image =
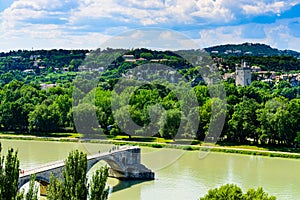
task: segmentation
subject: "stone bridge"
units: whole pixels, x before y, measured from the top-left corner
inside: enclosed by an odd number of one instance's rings
[[[141,163],[140,152],[140,148],[135,146],[123,146],[119,147],[116,147],[112,150],[108,152],[91,155],[86,157],[88,163],[87,172],[97,163],[102,160],[106,161],[110,168],[109,170],[110,176],[120,179],[135,180],[154,180],[154,172],[147,168]],[[63,170],[65,165],[64,160],[45,164],[46,165],[38,166],[36,168],[22,171],[19,177],[19,189],[25,184],[30,181],[30,176],[34,174],[36,175],[36,181],[40,182],[41,191],[45,189],[50,182],[50,175],[52,174],[57,177],[63,179]]]

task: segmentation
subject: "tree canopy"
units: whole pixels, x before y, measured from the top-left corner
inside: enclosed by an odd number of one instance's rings
[[[245,193],[243,193],[241,188],[234,184],[227,184],[218,188],[210,189],[206,195],[205,196],[200,198],[199,200],[276,200],[276,196],[271,196],[267,193],[260,187],[256,189],[251,188]]]

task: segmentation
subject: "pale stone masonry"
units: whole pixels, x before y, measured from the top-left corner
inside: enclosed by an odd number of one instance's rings
[[[108,152],[101,153],[93,155],[87,157],[88,163],[88,171],[97,163],[102,160],[106,161],[110,167],[110,176],[121,179],[148,180],[154,180],[154,172],[153,172],[142,164],[141,163],[141,155],[140,148],[135,146],[122,146],[120,147],[115,147]],[[34,169],[22,170],[19,179],[19,189],[26,183],[30,181],[30,175],[36,174],[36,181],[40,182],[42,186],[47,186],[50,182],[50,175],[53,174],[54,176],[63,179],[62,173],[65,165],[64,161],[55,161],[57,162],[50,163],[40,166],[39,166]]]
[[[236,67],[236,83],[237,87],[238,85],[243,86],[249,86],[251,83],[251,69],[247,64],[246,62],[242,62],[242,63],[241,67]]]

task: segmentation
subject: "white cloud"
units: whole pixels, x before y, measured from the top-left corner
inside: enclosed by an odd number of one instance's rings
[[[264,25],[266,26],[265,31],[267,34],[267,39],[266,43],[268,43],[278,48],[283,49],[287,49],[300,50],[299,48],[300,44],[300,38],[293,36],[289,27],[289,23],[295,19],[284,19],[279,21],[278,21],[274,24]]]
[[[35,19],[42,19],[46,17],[53,16],[59,16],[65,13],[56,11],[55,8],[62,6],[61,1],[57,0],[42,0],[30,1],[22,0],[14,1],[12,5],[3,11],[0,15],[1,18],[0,23],[0,32],[8,34],[19,30],[23,30],[27,28],[27,31],[37,31],[34,29],[29,29],[31,26],[30,20]],[[50,25],[49,30],[54,27]],[[57,18],[58,21],[61,18]]]
[[[85,48],[88,44],[92,47],[113,35],[137,28],[148,27],[162,27],[181,31],[190,35],[197,32],[201,38],[196,38],[200,45],[204,47],[217,44],[246,42],[250,40],[254,42],[265,42],[278,47],[284,47],[286,43],[288,47],[295,47],[298,45],[290,41],[300,42],[292,37],[288,25],[288,21],[277,21],[271,24],[265,24],[261,22],[260,27],[256,26],[250,19],[263,15],[278,15],[300,2],[300,0],[262,0],[250,2],[246,0],[150,0],[73,0],[15,0],[9,7],[0,14],[0,42],[12,47],[24,44],[27,48],[30,43],[38,45],[46,46],[47,42],[49,46],[53,47],[56,45],[60,47],[73,47],[81,45]],[[254,37],[247,37],[247,31],[245,28],[250,23],[262,33],[260,39],[255,39],[256,31],[253,32]],[[181,39],[174,45],[189,44],[189,40]],[[171,35],[166,32],[160,35],[167,40]],[[150,43],[144,40],[141,44],[146,46]],[[142,37],[136,35],[137,39]],[[276,20],[276,16],[272,19]],[[249,30],[252,28],[248,26]]]
[[[214,1],[208,0],[205,0],[201,1],[197,1],[196,3],[197,7],[197,11],[193,12],[192,15],[194,16],[211,19],[214,21],[221,21],[228,22],[234,19],[235,17],[232,11],[228,8],[225,6],[229,4],[228,3],[227,1],[219,0]]]
[[[246,5],[242,6],[242,8],[246,14],[255,14],[255,15],[264,13],[269,12],[276,13],[280,13],[281,9],[285,7],[285,2],[283,1],[279,2],[275,2],[271,4],[267,4],[263,2],[258,2],[254,5]]]
[[[32,1],[28,0],[15,0],[12,4],[7,10],[20,10],[24,9],[33,10],[54,10],[54,9],[62,7],[66,1],[54,0],[36,0]]]
[[[290,19],[282,20],[274,22],[276,23],[262,25],[265,33],[265,38],[245,38],[243,35],[244,30],[247,30],[247,26],[251,26],[252,25],[229,26],[220,27],[215,29],[206,29],[199,31],[200,39],[197,39],[197,41],[200,45],[202,49],[203,48],[215,45],[226,44],[237,44],[246,42],[259,43],[263,43],[268,44],[274,48],[283,49],[288,49],[299,50],[300,38],[293,37],[288,26]]]
[[[280,13],[287,10],[298,3],[299,3],[299,0],[289,0],[285,1],[273,1],[270,3],[262,1],[252,1],[254,2],[250,4],[248,3],[241,6],[245,14],[253,15],[257,15],[267,13],[272,13],[280,15]]]
[[[140,8],[147,9],[160,9],[164,7],[165,6],[164,1],[160,0],[123,0],[118,2],[119,4],[126,5],[128,7]]]
[[[50,31],[47,27],[31,27],[35,29],[35,32],[32,32],[25,29],[19,31],[13,32],[13,35],[7,36],[0,36],[1,46],[1,51],[5,51],[23,49],[60,49],[58,48],[67,49],[95,49],[97,48],[111,37],[111,36],[99,33],[88,33],[80,35],[76,35],[68,34],[65,32],[58,30],[54,28]]]
[[[199,34],[200,34],[200,39],[197,40],[201,47],[203,48],[218,44],[238,43],[244,42],[245,38],[244,40],[241,36],[241,31],[242,33],[241,27],[222,27],[215,29],[201,30]]]
[[[174,24],[191,24],[197,22],[197,18],[202,18],[211,21],[229,22],[230,20],[234,19],[234,15],[228,6],[229,5],[229,0],[218,0],[214,1],[210,0],[177,0],[173,1],[153,0],[146,0],[142,1],[132,0],[116,0],[112,1],[100,0],[88,0],[84,1],[81,1],[79,8],[73,10],[71,20],[75,25],[77,21],[80,21],[84,18],[106,18],[113,17],[115,21],[128,22],[145,26],[149,25]]]
[[[172,39],[173,35],[172,31],[164,31],[160,33],[159,37],[164,40]]]
[[[195,41],[187,37],[179,32],[165,29],[157,28],[146,28],[144,29],[132,30],[128,32],[125,32],[119,35],[112,37],[107,41],[99,46],[102,48],[110,47],[117,48],[142,48],[159,49],[157,50],[164,49],[172,50],[185,49],[195,49],[200,48]]]
[[[140,39],[145,37],[144,33],[142,32],[144,31],[139,30],[135,30],[137,31],[133,31],[130,35],[130,38],[136,39]]]

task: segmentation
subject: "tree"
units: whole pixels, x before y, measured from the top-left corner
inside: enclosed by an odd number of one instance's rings
[[[0,108],[1,112],[0,122],[4,128],[4,129],[8,130],[27,131],[28,125],[29,125],[28,118],[29,113],[34,110],[34,106],[41,102],[43,98],[42,92],[37,89],[38,86],[31,84],[24,85],[22,82],[13,81],[6,85],[1,96],[1,103]]]
[[[87,155],[82,152],[75,150],[69,154],[68,158],[65,162],[65,169],[63,173],[64,183],[64,196],[66,199],[75,200],[86,200],[88,192],[87,187],[87,180],[86,176],[87,170]]]
[[[229,125],[231,125],[234,131],[233,138],[231,138],[232,140],[241,142],[245,142],[247,137],[248,138],[253,138],[256,143],[258,142],[259,137],[257,133],[257,127],[259,126],[256,115],[256,110],[260,109],[259,108],[259,104],[256,101],[255,99],[243,99],[245,100],[235,105],[234,110],[234,112],[230,121],[229,120]]]
[[[178,132],[182,118],[183,118],[183,114],[180,110],[176,109],[170,109],[172,110],[167,110],[167,111],[163,113],[158,122],[158,123],[160,127],[159,133],[161,137],[170,139],[174,139],[176,136]]]
[[[149,52],[144,52],[140,54],[141,59],[142,58],[146,58],[144,59],[150,60],[154,58],[154,56]]]
[[[50,183],[47,189],[47,199],[50,200],[62,200],[64,199],[64,195],[63,184],[62,180],[61,180],[57,178],[52,174],[51,173],[50,179]]]
[[[197,134],[197,139],[202,140],[203,140],[207,137],[208,140],[217,142],[223,127],[222,121],[225,120],[226,109],[224,101],[218,98],[211,98],[205,102],[203,106],[199,107],[199,113],[200,117],[199,124],[199,128]]]
[[[24,191],[18,191],[19,175],[20,169],[19,167],[20,163],[17,156],[18,152],[11,149],[13,148],[9,149],[6,156],[4,157],[5,156],[0,157],[0,199],[7,200],[24,200],[22,199],[29,200],[37,200],[37,189],[35,186],[35,175],[34,175],[30,177],[29,188],[28,192],[26,193],[24,198]],[[1,146],[1,142],[0,144],[0,155],[2,150]]]
[[[234,184],[227,184],[225,185],[224,185],[219,188],[210,189],[206,195],[203,197],[199,199],[202,200],[276,200],[276,197],[272,196],[269,196],[269,194],[265,192],[264,192],[262,188],[258,188],[257,190],[250,188],[244,195],[241,188]]]
[[[204,105],[199,107],[199,116],[200,114],[199,127],[196,136],[198,140],[204,140],[206,136],[208,133],[209,126],[211,115],[211,110],[212,102],[211,100],[207,100],[204,104]]]
[[[58,105],[55,103],[51,102],[51,100],[46,100],[41,104],[35,107],[33,111],[29,113],[29,130],[32,131],[37,131],[48,132],[55,131],[59,129],[59,125],[60,115]]]
[[[35,185],[35,180],[36,176],[35,175],[31,175],[29,184],[29,188],[25,196],[25,200],[38,200],[37,193],[38,193],[38,189]]]
[[[267,140],[271,144],[275,144],[277,138],[278,140],[278,128],[282,127],[277,125],[278,121],[282,115],[281,113],[279,116],[278,112],[279,112],[286,107],[285,106],[287,100],[284,98],[279,98],[277,97],[270,100],[265,103],[265,107],[257,111],[257,118],[260,123],[260,140],[263,142]],[[285,121],[280,124],[285,124]],[[277,112],[277,117],[276,115]]]
[[[18,187],[19,171],[20,171],[19,166],[19,161],[17,157],[17,152],[15,152],[12,148],[8,150],[6,158],[5,156],[1,157],[0,162],[0,190],[0,199],[8,199],[6,200],[14,199],[17,195],[18,191]],[[1,151],[1,147],[0,145],[0,149]]]
[[[106,183],[108,176],[108,168],[106,167],[102,167],[101,169],[96,171],[92,177],[92,179],[90,185],[91,185],[90,192],[90,200],[105,200],[108,198],[109,190],[110,189],[106,188]]]
[[[14,80],[14,77],[12,73],[10,72],[6,72],[8,73],[4,73],[0,75],[0,81],[1,79],[0,83],[4,85],[7,84],[13,80]]]
[[[247,191],[243,198],[245,200],[276,200],[276,197],[274,196],[269,196],[268,193],[264,192],[263,188],[260,187],[256,190],[252,188]]]
[[[195,94],[197,98],[199,106],[205,105],[204,104],[207,100],[209,97],[209,91],[207,86],[203,86],[197,85],[198,86],[194,87]]]
[[[242,200],[243,198],[243,194],[241,188],[233,184],[227,184],[225,185],[224,185],[219,188],[210,189],[206,195],[203,197],[199,199],[201,200]]]
[[[65,168],[63,172],[63,177],[64,181],[60,180],[52,174],[50,178],[50,183],[48,187],[47,193],[47,199],[52,200],[62,200],[66,199],[71,200],[86,200],[88,197],[88,193],[90,190],[90,195],[89,199],[94,200],[106,200],[108,197],[108,190],[106,187],[106,183],[108,175],[108,168],[102,168],[96,171],[92,177],[90,189],[87,183],[87,155],[82,152],[76,150],[71,152],[65,162]]]
[[[97,110],[95,105],[88,103],[80,103],[80,104],[74,107],[73,108],[73,119],[76,126],[76,131],[80,133],[84,133],[87,137],[88,134],[93,134],[97,132],[95,131],[98,127],[99,126],[96,114],[96,110]]]
[[[72,120],[70,115],[69,114],[71,110],[72,105],[72,101],[70,97],[66,94],[62,95],[60,95],[54,100],[54,104],[58,106],[57,107],[59,115],[59,125],[63,127],[70,126]]]
[[[293,143],[296,136],[296,130],[293,130],[293,127],[295,127],[296,121],[295,117],[291,115],[289,111],[282,108],[279,108],[276,112],[274,117],[276,122],[275,129],[277,133],[277,139],[279,142],[280,143],[282,142],[287,144],[290,145]]]

